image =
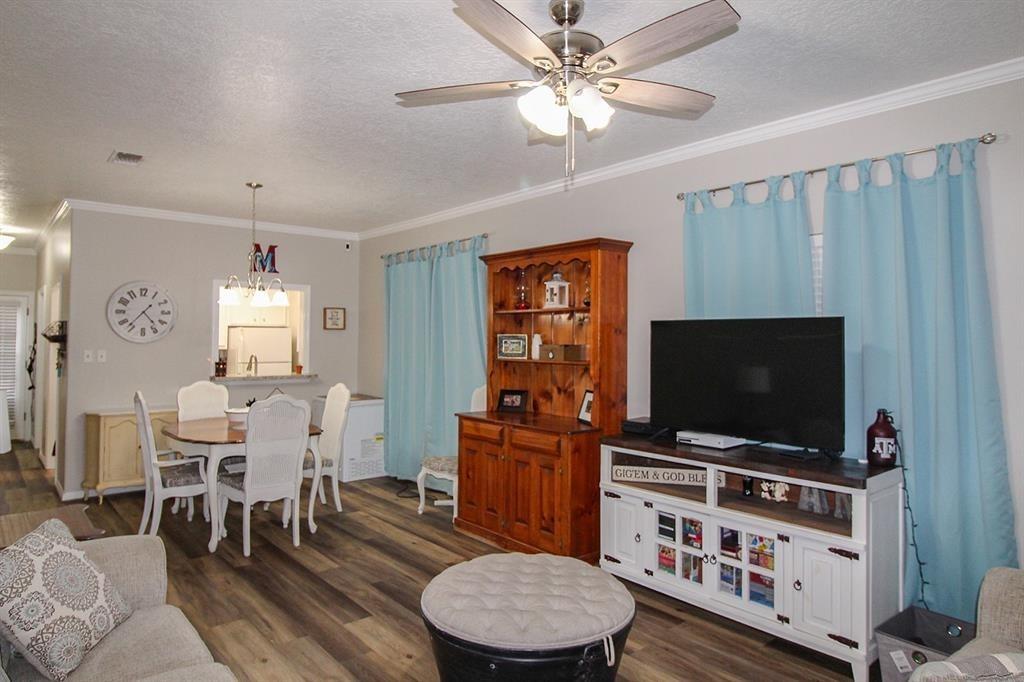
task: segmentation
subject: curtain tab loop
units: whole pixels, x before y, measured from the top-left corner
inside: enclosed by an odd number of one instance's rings
[[[685,195],[685,212],[688,214],[696,214],[696,199],[697,201],[696,193],[692,192],[687,192]]]
[[[746,204],[745,195],[745,182],[739,182],[729,186],[733,196],[732,201],[732,206],[740,206]]]
[[[769,189],[768,200],[777,200],[781,199],[780,193],[781,183],[784,176],[774,175],[766,178],[765,181]]]
[[[829,188],[841,189],[840,177],[841,167],[838,163],[827,167],[827,175]]]
[[[950,157],[951,157],[952,145],[948,143],[943,143],[936,146],[937,165],[935,173],[940,174],[948,172]]]
[[[871,173],[872,159],[863,159],[856,162],[855,166],[857,170],[859,183],[861,188],[871,185]]]
[[[963,167],[973,166],[975,161],[975,151],[979,143],[979,138],[970,138],[957,143],[956,145],[961,161]]]
[[[806,180],[806,171],[797,171],[790,174],[790,181],[792,185],[794,194],[794,198],[798,198],[804,195]]]
[[[905,153],[895,153],[887,156],[886,159],[889,164],[893,183],[895,183],[902,179],[905,172],[904,169],[904,163]]]
[[[706,190],[700,190],[697,194],[697,198],[699,201],[704,212],[711,210],[716,207],[715,206],[710,195],[709,191],[705,189]]]

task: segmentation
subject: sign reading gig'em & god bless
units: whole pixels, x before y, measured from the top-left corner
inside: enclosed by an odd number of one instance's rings
[[[612,480],[625,482],[666,484],[674,485],[706,486],[707,472],[703,470],[653,467],[625,465],[612,465]],[[725,472],[718,472],[716,481],[718,488],[725,485]]]

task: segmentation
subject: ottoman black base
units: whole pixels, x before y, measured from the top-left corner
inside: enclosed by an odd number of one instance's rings
[[[468,642],[441,631],[424,618],[424,622],[430,635],[441,682],[515,681],[548,682],[574,681],[585,682],[612,682],[616,678],[617,670],[633,620],[612,635],[615,651],[614,665],[608,666],[603,640],[574,647],[538,651],[501,649]]]

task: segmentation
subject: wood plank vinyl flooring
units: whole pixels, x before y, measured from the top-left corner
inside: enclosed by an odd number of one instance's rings
[[[417,501],[395,496],[403,485],[389,478],[342,485],[343,513],[336,513],[332,504],[316,506],[317,534],[310,534],[303,520],[300,549],[291,546],[290,531],[280,527],[281,504],[253,510],[251,557],[242,557],[239,504],[229,505],[228,536],[211,556],[206,549],[209,532],[198,509],[192,522],[165,509],[159,532],[167,547],[169,580],[168,601],[181,608],[207,643],[216,659],[229,666],[240,680],[437,681],[429,640],[418,611],[420,593],[429,580],[448,566],[496,550],[489,545],[452,530],[450,507],[428,507],[422,517],[416,513]],[[637,615],[617,677],[624,682],[785,680],[822,681],[851,679],[848,665],[638,586],[626,583],[637,601]],[[14,452],[0,456],[0,514],[49,508],[60,504],[49,476],[27,444],[16,443]],[[92,501],[87,514],[110,535],[134,534],[140,521],[142,494],[108,495],[101,506]]]

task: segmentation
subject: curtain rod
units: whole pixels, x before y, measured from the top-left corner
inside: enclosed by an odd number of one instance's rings
[[[989,132],[982,135],[978,140],[980,143],[988,145],[996,141],[997,135],[993,133]],[[928,147],[915,149],[904,152],[904,155],[913,155],[935,151],[935,147]],[[809,175],[811,175],[826,171],[829,167],[820,167],[805,172]],[[731,186],[724,186],[706,190],[712,193],[731,189]],[[744,186],[749,186],[764,183],[765,179],[743,182]],[[684,202],[687,192],[681,192],[676,195],[677,200]],[[847,162],[838,165],[841,167],[850,167],[854,166],[856,162]],[[885,161],[886,157],[872,157],[871,162]]]
[[[417,251],[426,248],[431,248],[439,244],[432,244],[426,246],[416,247],[395,252],[388,254],[384,254],[379,257],[384,260],[390,256],[397,256],[408,252]],[[442,242],[442,244],[449,244],[453,243],[460,244],[470,241],[478,237],[485,238],[485,239],[489,237],[489,233],[484,233],[474,236]]]

